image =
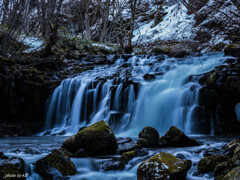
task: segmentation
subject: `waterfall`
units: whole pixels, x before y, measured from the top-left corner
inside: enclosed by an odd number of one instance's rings
[[[201,87],[198,83],[198,79],[189,81],[189,76],[201,74],[211,71],[215,67],[223,63],[227,58],[221,53],[210,53],[200,56],[191,56],[179,59],[171,58],[162,55],[154,56],[134,56],[126,60],[119,58],[113,65],[105,66],[98,66],[75,77],[64,80],[59,87],[56,88],[49,100],[48,105],[46,123],[46,129],[50,129],[52,134],[59,133],[63,131],[68,135],[76,133],[80,128],[94,123],[103,119],[112,127],[115,132],[123,136],[134,136],[138,134],[140,130],[146,126],[152,126],[158,129],[161,134],[165,133],[171,125],[175,125],[188,134],[194,134],[192,127],[194,124],[193,110],[198,106],[198,92]],[[152,79],[148,79],[144,77],[152,77]]]

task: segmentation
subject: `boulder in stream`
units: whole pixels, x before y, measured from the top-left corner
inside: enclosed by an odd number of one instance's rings
[[[147,180],[153,179],[164,180],[168,179],[175,180],[186,179],[187,171],[190,169],[191,165],[191,161],[189,160],[181,160],[172,155],[173,154],[165,153],[161,152],[148,159],[140,164],[137,171],[137,179],[140,180],[146,179]]]
[[[41,159],[36,162],[36,170],[43,178],[48,179],[62,179],[62,176],[74,175],[78,172],[77,171],[74,164],[73,163],[70,158],[70,154],[67,150],[63,149],[57,149],[45,157]]]
[[[155,128],[151,127],[145,127],[139,134],[139,138],[142,138],[146,140],[145,146],[142,147],[146,147],[147,149],[147,147],[151,148],[153,147],[157,147],[159,138],[159,134],[157,130]]]
[[[76,150],[81,149],[83,149],[87,154],[91,156],[102,155],[108,155],[115,154],[118,146],[116,138],[112,130],[108,124],[104,121],[102,120],[80,131],[76,134],[66,139],[61,147],[66,149],[70,152],[74,154],[75,154]]]
[[[198,164],[198,170],[202,173],[206,173],[214,171],[215,167],[219,164],[223,162],[228,161],[230,159],[229,156],[225,155],[211,155],[213,156],[206,157],[201,159]]]
[[[18,157],[13,157],[9,158],[1,160],[0,165],[0,179],[12,179],[17,178],[17,174],[18,175],[22,177],[21,179],[26,179],[25,176],[26,172],[25,171],[24,164],[24,160]],[[7,178],[5,177],[9,175],[9,177]]]
[[[182,147],[195,146],[199,146],[199,143],[197,141],[186,136],[185,133],[176,127],[174,126],[172,126],[166,133],[166,134],[159,139],[159,147]]]

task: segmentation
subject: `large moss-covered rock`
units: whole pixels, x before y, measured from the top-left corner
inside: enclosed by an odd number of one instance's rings
[[[166,133],[166,134],[159,139],[159,147],[180,147],[195,146],[199,146],[199,143],[197,141],[186,136],[184,132],[181,131],[181,130],[174,126],[172,126]]]
[[[179,180],[186,179],[186,175],[191,166],[191,161],[187,160],[181,160],[177,158],[171,154],[162,152],[162,153],[157,154],[143,162],[142,162],[138,168],[137,173],[137,179],[140,180],[149,180],[153,179],[164,180],[168,179],[175,180]]]
[[[235,168],[230,171],[230,172],[226,174],[222,180],[236,180],[240,179],[240,167],[235,167]]]
[[[145,127],[139,134],[139,138],[141,138],[145,139],[147,143],[146,144],[145,146],[148,147],[156,147],[158,145],[159,135],[158,131],[155,128],[151,127]]]
[[[1,160],[0,161],[0,179],[12,179],[17,178],[17,174],[18,175],[22,177],[21,179],[27,179],[24,177],[26,172],[25,173],[24,163],[23,159],[16,157],[12,157],[12,158]],[[5,175],[10,175],[9,177]],[[15,176],[16,174],[16,178]]]
[[[61,147],[65,148],[72,153],[74,153],[78,149],[84,149],[85,152],[89,155],[106,155],[115,154],[116,151],[118,146],[116,138],[112,130],[108,124],[104,121],[102,120],[78,132],[77,134],[66,139]]]
[[[73,175],[77,173],[77,171],[74,164],[73,163],[70,158],[70,154],[67,150],[63,149],[58,149],[56,150],[55,150],[51,153],[45,157],[41,159],[36,162],[36,170],[43,178],[50,179],[55,179],[53,178],[61,179],[63,175],[64,176]]]
[[[213,156],[206,157],[201,159],[198,164],[198,170],[202,173],[206,173],[214,171],[215,168],[219,163],[227,161],[230,159],[229,156],[225,155],[216,155],[218,156],[211,155]]]

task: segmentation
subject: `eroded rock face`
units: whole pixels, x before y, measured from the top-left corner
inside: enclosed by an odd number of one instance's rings
[[[118,146],[116,138],[112,130],[108,124],[104,121],[102,120],[78,132],[77,134],[66,139],[61,147],[66,148],[66,149],[74,154],[75,153],[77,149],[83,149],[87,154],[91,156],[98,155],[108,155],[115,154],[116,151]]]
[[[11,158],[4,158],[4,160],[1,160],[0,158],[0,179],[5,179],[5,175],[9,174],[11,175],[15,175],[19,174],[21,175],[25,175],[26,171],[25,173],[24,163],[23,159],[17,157],[13,157]],[[20,178],[23,179],[27,179],[24,177]],[[10,177],[9,179],[11,179]]]
[[[50,179],[62,179],[63,176],[71,175],[75,175],[77,172],[77,171],[74,164],[73,163],[70,158],[70,154],[67,150],[63,149],[58,149],[56,150],[55,150],[51,153],[45,157],[41,159],[36,162],[36,170],[43,178]]]
[[[186,136],[185,133],[176,127],[174,126],[172,126],[166,133],[166,134],[159,139],[159,147],[180,147],[195,146],[199,146],[199,143],[197,141]]]
[[[183,161],[168,153],[162,153],[164,152],[157,154],[143,162],[142,162],[138,168],[137,173],[137,179],[140,180],[149,180],[154,179],[163,180],[170,179],[175,180],[186,179],[186,175],[191,166],[191,161],[187,160]]]
[[[239,135],[240,122],[238,120],[237,115],[235,111],[235,107],[240,101],[240,68],[239,59],[230,58],[225,62],[228,64],[221,65],[215,68],[213,71],[200,75],[199,83],[204,86],[199,90],[199,105],[194,114],[197,119],[194,129],[199,133],[210,133],[211,125],[214,127],[214,135]]]
[[[139,134],[139,138],[142,138],[146,140],[146,142],[145,146],[142,147],[156,147],[158,145],[159,135],[158,131],[155,128],[151,127],[145,127]]]

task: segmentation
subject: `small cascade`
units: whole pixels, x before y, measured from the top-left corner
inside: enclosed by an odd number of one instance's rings
[[[113,129],[118,134],[122,136],[136,136],[143,127],[148,126],[153,126],[158,129],[161,134],[165,133],[168,128],[173,125],[178,127],[188,134],[194,134],[194,120],[193,113],[198,106],[198,92],[201,87],[198,83],[198,79],[192,80],[189,77],[211,71],[215,67],[223,63],[226,58],[220,53],[211,53],[201,56],[190,56],[186,58],[179,59],[171,58],[162,55],[154,56],[133,56],[127,59],[119,58],[114,64],[107,66],[98,66],[75,77],[64,80],[59,87],[57,87],[50,98],[48,103],[46,123],[46,130],[51,130],[51,134],[57,134],[57,133],[70,135],[76,133],[80,128],[94,123],[100,120],[105,120]]]

